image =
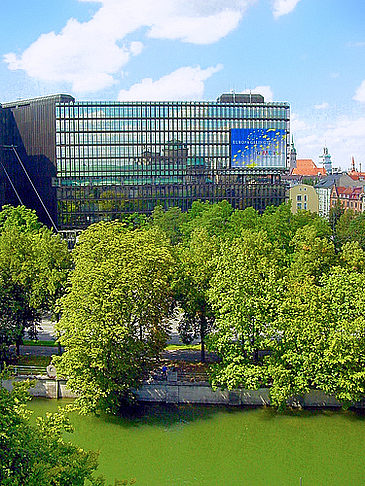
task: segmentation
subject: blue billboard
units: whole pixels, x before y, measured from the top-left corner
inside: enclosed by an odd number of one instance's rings
[[[286,131],[281,129],[231,129],[231,167],[273,167],[286,168]]]

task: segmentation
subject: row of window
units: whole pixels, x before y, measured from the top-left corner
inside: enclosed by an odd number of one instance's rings
[[[265,118],[258,119],[230,119],[226,120],[218,119],[148,119],[112,120],[90,120],[56,119],[56,132],[70,132],[76,135],[80,132],[103,132],[111,135],[115,132],[160,132],[173,131],[181,133],[198,131],[211,132],[228,132],[230,128],[259,128],[266,129],[270,128],[287,129],[287,121],[282,119],[277,120]]]
[[[210,103],[155,103],[151,104],[147,103],[133,104],[124,103],[108,105],[103,105],[95,103],[79,103],[71,104],[63,103],[56,106],[56,116],[63,118],[129,118],[133,117],[138,118],[152,118],[157,117],[168,118],[194,118],[198,117],[209,118],[288,118],[289,105],[285,104],[243,105],[234,105]]]
[[[57,159],[72,158],[85,158],[96,157],[101,158],[112,157],[116,157],[120,158],[125,157],[141,157],[147,152],[157,156],[165,153],[163,146],[159,146],[149,147],[149,148],[130,144],[132,145],[92,145],[70,146],[60,146],[56,147],[56,151]],[[205,156],[212,157],[229,156],[230,152],[230,149],[229,145],[213,145],[211,144],[207,145],[194,144],[190,145],[189,156],[194,157]]]

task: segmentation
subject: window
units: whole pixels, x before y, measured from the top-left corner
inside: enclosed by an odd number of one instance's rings
[[[297,195],[297,201],[301,201],[302,200],[302,196],[301,195]]]

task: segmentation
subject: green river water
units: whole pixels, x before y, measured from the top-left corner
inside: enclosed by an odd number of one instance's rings
[[[114,479],[136,479],[136,486],[183,486],[187,485],[206,486],[301,486],[365,486],[365,413],[333,411],[297,411],[278,413],[269,408],[247,409],[188,406],[173,407],[151,406],[141,408],[138,413],[121,418],[71,415],[76,432],[70,436],[71,440],[84,448],[100,450],[99,471],[114,485]],[[55,410],[63,401],[35,399],[31,403],[31,408],[39,415]]]

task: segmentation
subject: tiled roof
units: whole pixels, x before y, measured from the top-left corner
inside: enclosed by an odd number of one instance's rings
[[[360,172],[353,170],[352,170],[348,172],[348,175],[354,180],[358,180],[360,179],[365,180],[365,174],[364,172]]]
[[[358,200],[360,197],[360,195],[364,194],[363,189],[362,187],[354,187],[356,188],[349,187],[345,187],[342,186],[338,187],[334,187],[333,189],[333,193],[336,193],[340,199],[343,198],[355,200]]]
[[[315,188],[331,188],[336,182],[336,181],[340,178],[341,174],[331,174],[333,175],[329,175],[318,182],[315,186]]]
[[[292,174],[295,175],[304,175],[311,176],[322,175],[326,175],[326,171],[324,168],[318,167],[317,167],[312,159],[297,159],[296,164],[297,164],[295,168],[293,169]]]

